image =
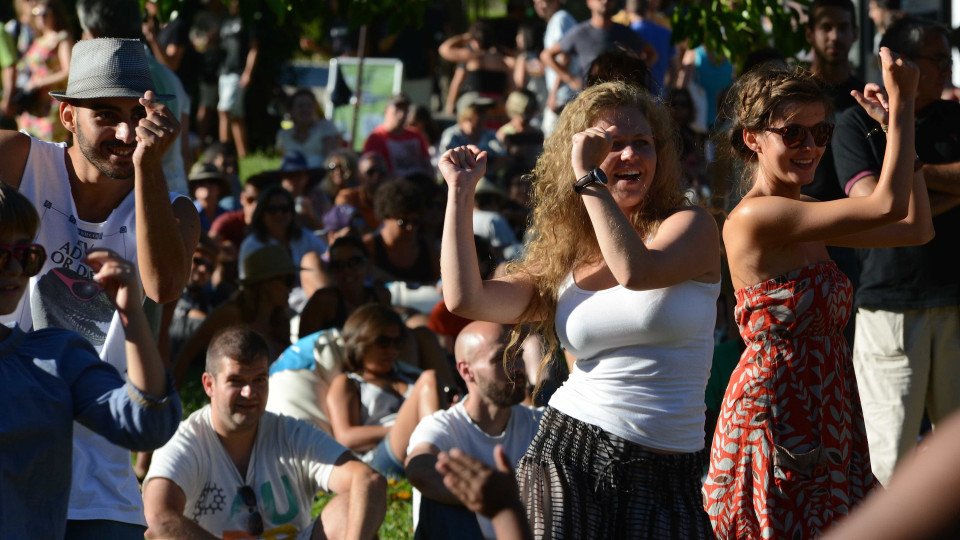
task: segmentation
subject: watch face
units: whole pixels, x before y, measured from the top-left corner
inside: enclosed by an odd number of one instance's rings
[[[604,185],[608,185],[608,179],[603,170],[599,168],[595,168],[592,172],[597,182]]]

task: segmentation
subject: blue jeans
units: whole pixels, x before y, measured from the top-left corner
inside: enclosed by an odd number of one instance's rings
[[[66,529],[65,540],[100,540],[104,539],[119,540],[143,540],[147,528],[139,525],[108,520],[68,520]]]
[[[463,506],[456,506],[443,503],[433,500],[421,495],[420,500],[419,518],[414,536],[415,540],[435,540],[456,538],[458,540],[484,540],[483,536],[475,514]]]

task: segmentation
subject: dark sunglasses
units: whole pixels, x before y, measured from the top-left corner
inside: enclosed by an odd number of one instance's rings
[[[262,517],[258,509],[257,501],[255,493],[251,486],[245,485],[239,487],[237,492],[243,503],[247,507],[248,513],[245,523],[245,529],[247,533],[253,534],[259,536],[264,530],[264,526]]]
[[[279,276],[273,279],[281,280],[287,288],[293,289],[297,283],[296,276],[292,275],[287,275],[285,276]]]
[[[95,282],[81,280],[72,278],[63,273],[60,269],[54,268],[51,272],[60,279],[68,288],[73,296],[77,299],[84,302],[90,301],[97,297],[104,288],[99,284]]]
[[[18,262],[21,267],[21,272],[24,277],[31,277],[37,275],[41,270],[46,260],[46,253],[44,247],[38,244],[15,245],[14,246],[0,245],[0,270],[5,269],[12,258]]]
[[[359,171],[361,175],[365,176],[382,175],[386,173],[385,169],[377,167],[373,167],[364,171]]]
[[[193,257],[193,263],[194,265],[206,267],[208,270],[212,270],[214,266],[210,260],[204,258],[198,257]]]
[[[390,337],[381,335],[376,338],[374,342],[378,347],[385,348],[389,348],[391,347],[397,349],[401,348],[405,341],[404,337],[402,336],[395,338]]]
[[[914,55],[913,58],[926,60],[933,63],[940,71],[950,71],[953,64],[953,59],[951,55],[943,56],[936,56]]]
[[[268,205],[264,207],[264,212],[271,214],[283,214],[292,212],[292,207],[288,205],[280,204],[282,205]]]
[[[342,165],[338,163],[331,162],[327,164],[327,168],[330,172],[331,171],[338,169],[342,169]]]
[[[788,148],[793,149],[801,147],[805,143],[808,134],[812,135],[814,144],[819,147],[825,147],[829,142],[834,129],[834,124],[825,122],[821,122],[811,127],[808,127],[797,124],[791,124],[779,128],[767,127],[763,129],[770,132],[777,133],[782,137],[784,145]]]
[[[355,270],[361,268],[366,259],[360,255],[341,260],[331,260],[329,264],[330,270],[334,272],[339,272],[349,270]]]
[[[412,228],[419,227],[421,223],[420,218],[397,218],[396,221],[399,227],[403,228],[408,227]]]

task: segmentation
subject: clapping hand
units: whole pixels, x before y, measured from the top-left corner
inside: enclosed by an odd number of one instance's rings
[[[495,470],[455,448],[448,452],[441,452],[438,456],[436,468],[444,477],[444,484],[469,510],[491,518],[505,508],[519,506],[518,490],[515,479],[501,445],[494,448]]]

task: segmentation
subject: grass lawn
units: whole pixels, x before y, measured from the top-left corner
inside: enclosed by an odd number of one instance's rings
[[[412,487],[407,481],[398,482],[390,480],[388,488],[387,511],[383,524],[379,530],[379,539],[384,540],[408,540],[413,538],[412,509]],[[202,367],[198,364],[191,368],[181,393],[185,418],[190,414],[208,403],[208,399],[203,390],[200,382]],[[331,496],[320,492],[314,502],[312,516],[317,516]]]

